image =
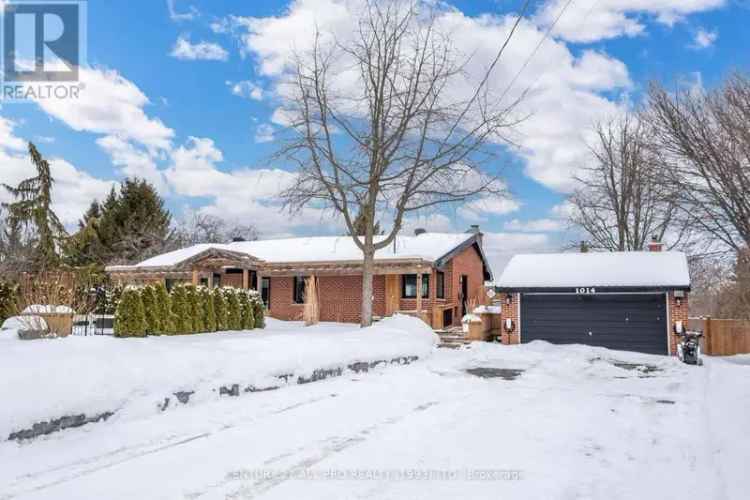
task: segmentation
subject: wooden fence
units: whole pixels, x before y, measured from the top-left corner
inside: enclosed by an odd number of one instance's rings
[[[710,355],[729,355],[750,353],[750,320],[715,319],[711,318],[690,318],[688,326],[689,330],[703,331],[703,353]]]

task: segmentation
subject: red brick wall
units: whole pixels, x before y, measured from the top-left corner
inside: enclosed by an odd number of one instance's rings
[[[520,294],[517,293],[511,294],[512,300],[510,304],[506,303],[507,293],[502,293],[498,296],[501,300],[502,308],[501,318],[503,323],[501,328],[502,334],[502,343],[507,344],[516,344],[520,343],[520,323],[519,319],[520,315]],[[514,324],[514,328],[512,332],[507,332],[505,328],[505,322],[506,318],[510,318]]]
[[[359,323],[361,316],[362,276],[320,276],[318,282],[320,301],[320,321],[328,321]],[[270,315],[275,318],[285,320],[302,320],[304,305],[293,303],[293,277],[271,277]],[[374,316],[384,316],[385,306],[385,276],[375,276],[373,283],[374,298],[373,307]]]
[[[667,301],[669,309],[669,322],[668,326],[669,346],[669,352],[672,356],[677,354],[677,344],[681,338],[674,334],[674,326],[677,321],[682,321],[684,328],[687,328],[688,324],[688,293],[685,291],[685,297],[681,297],[681,305],[677,306],[673,292],[669,292],[668,295]]]

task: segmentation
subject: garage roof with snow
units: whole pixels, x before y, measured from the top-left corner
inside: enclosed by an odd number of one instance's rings
[[[567,290],[580,287],[592,287],[622,289],[690,289],[690,279],[686,255],[681,252],[647,252],[605,252],[542,254],[521,254],[513,257],[496,283],[498,291],[520,291]]]

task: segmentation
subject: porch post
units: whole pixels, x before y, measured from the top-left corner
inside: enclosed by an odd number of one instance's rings
[[[213,289],[213,271],[212,271],[208,273],[208,287],[209,289]]]
[[[249,289],[249,273],[248,269],[244,268],[243,271],[243,286],[242,284],[243,289]]]
[[[256,270],[256,291],[261,292],[262,290],[262,276],[259,270]]]
[[[193,286],[197,286],[199,282],[199,276],[198,270],[194,269],[192,272],[192,284]]]
[[[416,302],[417,316],[421,318],[422,316],[422,274],[420,271],[417,275],[416,284]]]

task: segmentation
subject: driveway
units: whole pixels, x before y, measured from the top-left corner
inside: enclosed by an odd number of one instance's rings
[[[563,347],[534,343],[515,347],[483,344],[461,351],[437,350],[427,361],[268,392],[191,403],[158,412],[152,407],[132,408],[110,420],[23,443],[0,443],[0,498],[124,498],[267,498],[534,498],[553,499],[608,498],[744,498],[750,486],[745,468],[750,456],[750,440],[746,425],[750,409],[750,366],[709,359],[704,367],[689,367],[669,358],[578,346]]]

